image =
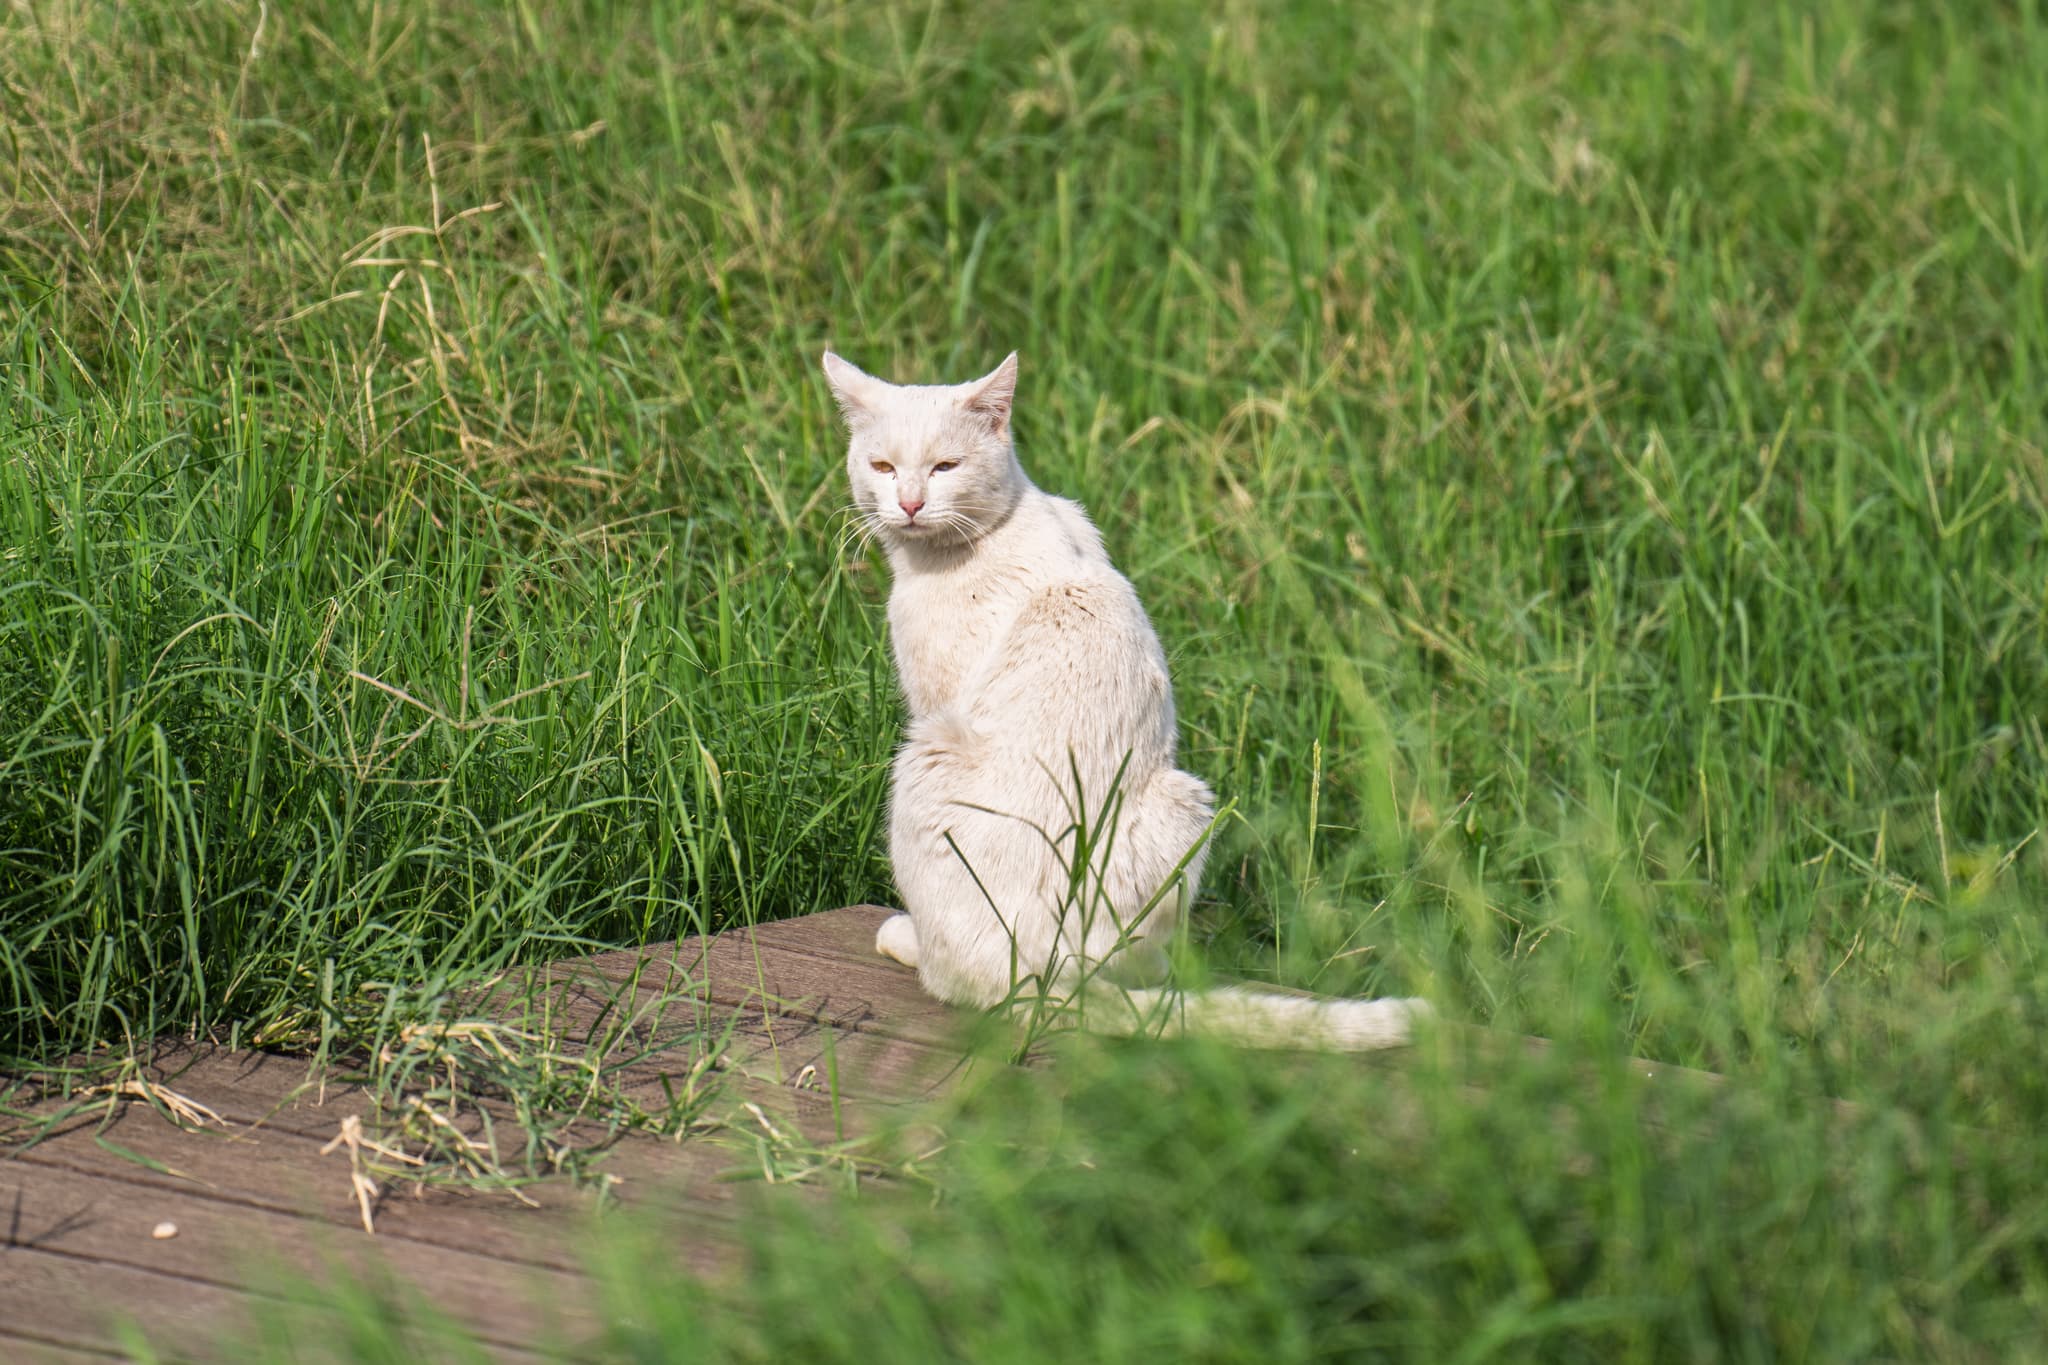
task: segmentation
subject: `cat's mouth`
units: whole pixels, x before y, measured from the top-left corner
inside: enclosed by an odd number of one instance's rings
[[[971,521],[953,513],[934,513],[927,509],[912,519],[891,518],[878,524],[881,533],[896,541],[930,544],[947,543],[971,537],[974,528]]]

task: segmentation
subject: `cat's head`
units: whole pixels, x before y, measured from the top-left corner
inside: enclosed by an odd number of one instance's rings
[[[1011,442],[1010,420],[1018,360],[1014,352],[985,377],[959,385],[896,385],[869,375],[828,350],[822,366],[849,428],[848,477],[854,502],[864,520],[889,543],[958,544],[974,540],[1003,521],[1026,485]]]

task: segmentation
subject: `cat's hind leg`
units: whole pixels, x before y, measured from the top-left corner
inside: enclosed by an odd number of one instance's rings
[[[916,968],[919,964],[919,944],[914,924],[908,914],[899,912],[890,916],[878,929],[876,940],[876,950],[880,955],[893,959],[906,966]]]

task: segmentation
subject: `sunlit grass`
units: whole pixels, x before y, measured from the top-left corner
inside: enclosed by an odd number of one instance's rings
[[[1052,1216],[1185,1165],[1179,1150],[1107,1135],[1051,1185],[1004,1184],[994,1139],[970,1125],[938,1257],[1019,1314],[998,1343],[941,1314],[919,1348],[886,1294],[822,1289],[817,1244],[770,1240],[762,1296],[807,1288],[847,1335],[784,1342],[803,1314],[772,1313],[759,1352],[1173,1353],[1177,1338],[1081,1334],[1252,1300],[1199,1268],[1200,1201],[1238,1190],[1264,1220],[1220,1232],[1272,1303],[1202,1329],[1270,1352],[1489,1357],[1967,1357],[2043,1308],[2040,1159],[2009,1137],[2043,1122],[2048,669],[2048,250],[2048,34],[2033,3],[1924,9],[1842,1],[1818,6],[1324,8],[787,6],[31,6],[0,19],[0,1016],[0,1051],[23,1063],[175,1031],[310,1046],[390,982],[430,991],[512,964],[890,896],[877,826],[898,714],[883,636],[881,563],[843,549],[838,433],[813,367],[826,344],[891,378],[956,379],[1021,350],[1020,444],[1033,475],[1091,508],[1172,654],[1188,765],[1232,801],[1196,921],[1213,966],[1331,992],[1424,992],[1448,1018],[1727,1072],[1756,1105],[1642,1134],[1639,1091],[1574,1092],[1553,1138],[1550,1091],[1489,1071],[1490,1109],[1418,1065],[1421,1149],[1373,1137],[1348,1167],[1198,1180],[1090,1223]],[[1204,1147],[1335,1143],[1339,1120],[1200,1052],[1170,1049],[1083,1074],[1063,1141],[1130,1131],[1147,1094]],[[1001,1198],[1058,1229],[1069,1258],[1028,1283],[988,1209]],[[1407,1279],[1340,1294],[1303,1267],[1383,1256]],[[1339,1209],[1376,1241],[1291,1241],[1309,1209]],[[1825,1126],[1824,1094],[1872,1106],[1845,1132]]]

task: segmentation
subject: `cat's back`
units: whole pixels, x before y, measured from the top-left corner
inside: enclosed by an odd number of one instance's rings
[[[1035,622],[1062,621],[1079,636],[1129,635],[1157,643],[1131,583],[1114,565],[1093,522],[1079,502],[1043,493],[1043,505],[1031,539],[1018,557],[1018,625],[1027,626]]]
[[[1080,504],[1033,489],[1003,532],[974,557],[946,572],[898,574],[888,609],[901,680],[914,715],[929,715],[958,705],[994,712],[1019,703],[1071,706],[1077,697],[1093,695],[1105,686],[1159,700],[1167,692],[1164,653],[1132,586],[1111,561],[1098,532]]]
[[[1102,791],[1128,765],[1128,775],[1148,773],[1170,763],[1174,746],[1174,707],[1164,651],[1131,583],[1113,564],[1095,528],[1077,503],[1047,495],[1027,553],[1018,557],[1021,580],[1014,610],[962,688],[977,730],[1015,772],[1079,772],[1090,791]],[[1022,799],[1006,787],[1008,799]]]
[[[1113,569],[1099,531],[1080,504],[1074,500],[1045,493],[1044,504],[1048,523],[1054,534],[1058,536],[1072,566]]]
[[[1113,564],[1093,523],[1078,502],[1043,494],[1044,500],[1029,542],[1017,548],[1014,609],[992,667],[1012,682],[1043,689],[1056,698],[1081,678],[1111,675],[1142,680],[1145,691],[1165,690],[1164,651],[1131,583]]]

